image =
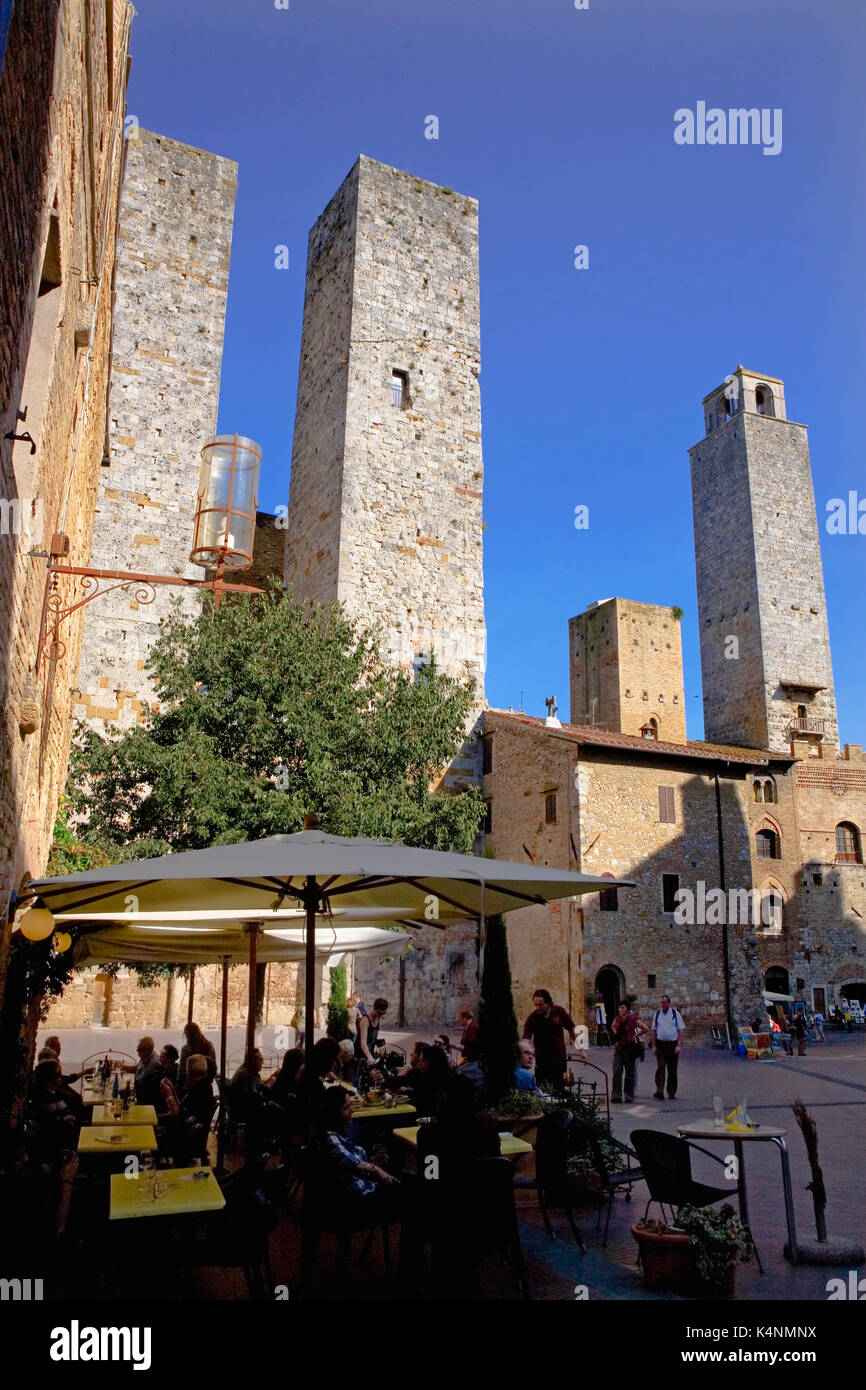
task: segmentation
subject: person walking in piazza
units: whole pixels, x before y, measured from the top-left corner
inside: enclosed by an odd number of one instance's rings
[[[524,1026],[523,1039],[532,1041],[535,1049],[536,1069],[536,1082],[541,1087],[562,1085],[566,1069],[566,1032],[573,1045],[576,1037],[576,1025],[564,1008],[554,1004],[550,993],[545,989],[535,989],[533,996],[533,1011],[528,1017]]]
[[[654,1099],[664,1100],[664,1086],[667,1079],[667,1095],[672,1100],[676,1098],[678,1083],[678,1062],[683,1048],[682,1037],[685,1027],[684,1020],[678,1010],[672,1008],[669,996],[663,995],[660,1001],[660,1007],[655,1013],[651,1030],[651,1043],[657,1062]]]
[[[631,1010],[627,1002],[623,1001],[619,1005],[612,1027],[614,1043],[613,1068],[611,1102],[623,1103],[623,1073],[624,1079],[625,1102],[631,1102],[635,1099],[637,1062],[644,1053],[639,1036],[649,1030]]]
[[[813,1016],[813,1021],[816,1037],[816,1041],[825,1042],[826,1040],[824,1033],[824,1015],[820,1010],[816,1010]]]

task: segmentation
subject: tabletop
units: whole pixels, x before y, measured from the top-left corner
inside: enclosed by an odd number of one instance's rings
[[[383,1104],[369,1105],[362,1104],[353,1109],[352,1120],[379,1118],[378,1119],[396,1116],[414,1116],[417,1112],[415,1107],[408,1102],[389,1107]]]
[[[136,1178],[127,1178],[125,1174],[112,1174],[110,1181],[110,1221],[149,1216],[171,1215],[220,1210],[225,1206],[225,1198],[211,1170],[198,1168],[177,1168],[140,1175]],[[149,1194],[152,1189],[157,1195],[151,1200]],[[205,1173],[207,1177],[193,1177],[197,1173]],[[151,1183],[150,1178],[155,1178],[155,1188]]]
[[[503,1157],[514,1157],[532,1152],[532,1145],[510,1133],[500,1133],[500,1152]],[[418,1127],[397,1128],[393,1131],[394,1135],[414,1148],[417,1147]]]
[[[112,1126],[120,1128],[132,1125],[147,1125],[154,1126],[157,1122],[157,1115],[155,1107],[148,1105],[141,1105],[133,1104],[123,1113],[120,1121],[115,1120],[110,1106],[103,1104],[96,1104],[93,1111],[92,1124],[96,1126]]]
[[[113,1128],[102,1126],[95,1126],[81,1129],[78,1147],[79,1154],[97,1154],[104,1155],[113,1152],[121,1154],[132,1152],[156,1151],[157,1145],[154,1127],[145,1125],[119,1125]],[[120,1137],[114,1139],[114,1134]]]
[[[786,1129],[770,1125],[761,1125],[751,1129],[736,1129],[725,1127],[716,1127],[712,1120],[679,1125],[678,1132],[684,1138],[694,1138],[754,1141],[769,1140],[786,1137]]]

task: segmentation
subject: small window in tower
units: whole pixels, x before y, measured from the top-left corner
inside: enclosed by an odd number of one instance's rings
[[[758,803],[762,803],[763,799],[763,786],[760,780],[756,780],[753,785],[754,802]]]
[[[557,802],[556,793],[548,793],[545,797],[545,820],[546,824],[555,824],[557,820]]]
[[[775,417],[774,401],[773,394],[768,386],[763,385],[756,388],[755,396],[757,413],[763,414],[771,417]]]
[[[765,803],[773,803],[776,801],[774,784],[771,779],[764,782],[764,796],[763,798]]]
[[[599,910],[606,912],[614,912],[618,911],[618,891],[616,887],[600,890],[599,897]],[[606,873],[601,876],[612,879],[613,875]]]
[[[798,704],[797,709],[797,719],[805,721],[807,718],[807,707],[803,704]]]
[[[653,989],[656,987],[657,977],[655,973],[651,973],[647,975],[647,988]]]
[[[409,402],[409,381],[408,372],[396,369],[392,369],[392,404],[399,408],[406,408]]]
[[[482,773],[486,775],[492,772],[493,768],[492,743],[492,735],[488,734],[482,738]]]
[[[492,833],[492,802],[487,800],[484,804],[484,815],[481,828],[483,834],[488,835]]]

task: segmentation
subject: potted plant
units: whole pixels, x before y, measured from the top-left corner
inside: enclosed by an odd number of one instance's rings
[[[720,1208],[683,1206],[678,1213],[676,1226],[668,1226],[652,1220],[638,1222],[631,1229],[638,1244],[645,1281],[649,1287],[670,1292],[695,1293],[717,1298],[733,1295],[736,1261],[746,1263],[751,1257],[753,1248],[749,1233],[736,1216],[732,1207],[726,1203]]]

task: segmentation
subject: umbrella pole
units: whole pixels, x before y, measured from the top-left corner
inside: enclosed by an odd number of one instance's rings
[[[250,1065],[255,1044],[255,1032],[257,992],[256,987],[257,939],[261,924],[257,922],[247,922],[245,928],[249,934],[249,965],[248,1010],[246,1036],[245,1062],[248,1069],[248,1076],[251,1075]]]
[[[220,1109],[218,1127],[217,1152],[217,1171],[222,1173],[224,1162],[226,1123],[226,1065],[227,1043],[228,988],[229,974],[229,956],[223,956],[222,975],[220,1050],[220,1066],[219,1083]]]
[[[316,912],[319,896],[317,881],[315,876],[307,876],[304,893],[304,903],[306,911],[305,993],[305,1030],[304,1047],[305,1065],[308,1069],[311,1065],[314,1040],[316,943],[315,939],[316,925]]]
[[[194,964],[190,967],[189,978],[188,1009],[188,1023],[192,1022],[194,1018],[194,1004],[195,994],[196,968]]]

